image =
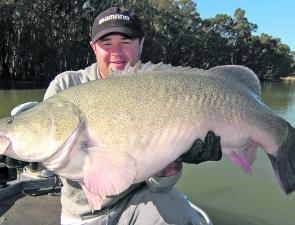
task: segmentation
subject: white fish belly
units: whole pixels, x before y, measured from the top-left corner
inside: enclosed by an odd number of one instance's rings
[[[137,174],[135,182],[139,182],[143,181],[159,172],[163,169],[168,165],[174,161],[181,155],[187,151],[191,146],[196,138],[196,130],[192,127],[182,126],[184,127],[172,127],[166,128],[158,132],[146,136],[132,143],[131,151],[131,155],[135,158],[137,165]]]
[[[217,135],[221,136],[221,145],[224,157],[225,156],[235,164],[242,167],[245,170],[249,170],[239,163],[238,163],[233,159],[233,155],[239,155],[250,167],[256,158],[256,153],[257,145],[267,145],[267,150],[274,150],[278,147],[267,134],[267,133],[256,127],[248,126],[245,124],[234,125],[224,124],[219,124],[219,126],[213,125],[208,122],[206,127],[191,126],[171,127],[163,129],[162,132],[156,132],[153,134],[147,135],[136,142],[137,141],[131,142],[133,146],[129,148],[132,155],[136,160],[138,169],[135,182],[139,182],[145,180],[160,171],[188,150],[189,150],[193,143],[198,138],[204,139],[206,133],[210,130],[214,131]],[[256,143],[258,138],[260,143]]]

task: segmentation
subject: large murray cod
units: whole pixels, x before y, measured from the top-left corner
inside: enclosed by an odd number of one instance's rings
[[[186,70],[177,68],[170,71],[141,73],[129,73],[123,76],[113,76],[107,79],[90,82],[64,90],[34,107],[14,117],[5,118],[0,121],[0,153],[23,161],[42,162],[44,166],[62,176],[79,182],[83,189],[92,208],[99,209],[106,196],[118,194],[134,183],[143,181],[160,171],[188,150],[197,138],[204,138],[209,129],[221,136],[221,146],[224,155],[247,172],[251,172],[251,166],[255,158],[257,147],[261,147],[269,157],[281,186],[287,194],[295,190],[295,130],[289,123],[280,117],[262,102],[260,95],[260,84],[255,74],[249,69],[239,66],[219,66],[206,71],[194,69]]]

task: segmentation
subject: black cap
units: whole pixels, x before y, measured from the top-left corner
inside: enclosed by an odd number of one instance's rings
[[[144,33],[141,27],[141,22],[136,14],[125,9],[117,7],[112,7],[100,13],[94,20],[92,28],[91,35],[92,42],[96,42],[99,39],[107,34],[114,33],[119,33],[127,36],[132,38],[143,37]]]

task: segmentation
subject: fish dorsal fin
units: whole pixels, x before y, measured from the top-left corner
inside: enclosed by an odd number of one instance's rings
[[[208,70],[209,75],[220,76],[222,76],[232,80],[234,82],[239,82],[246,86],[256,94],[256,95],[261,96],[261,87],[260,82],[256,74],[250,69],[244,66],[234,65],[223,65],[225,66],[220,66],[214,67]]]
[[[237,65],[227,65],[214,67],[208,70],[204,70],[197,68],[185,67],[179,66],[175,67],[170,64],[166,64],[162,63],[154,64],[150,62],[144,63],[139,62],[132,66],[129,63],[126,65],[124,70],[114,71],[112,72],[112,76],[120,76],[133,75],[151,72],[157,72],[162,73],[163,71],[167,72],[176,73],[195,73],[198,75],[206,75],[220,77],[224,77],[231,80],[235,82],[240,82],[254,92],[257,96],[261,96],[261,89],[260,82],[256,74],[250,69],[246,67]]]
[[[141,63],[140,61],[133,66],[129,65],[131,64],[129,63],[125,66],[124,70],[112,71],[111,75],[114,76],[121,76],[134,74],[138,74],[150,72],[161,72],[165,71],[182,72],[188,72],[196,70],[200,70],[198,69],[197,69],[189,67],[185,67],[179,66],[175,67],[170,64],[165,64],[161,62],[156,64],[149,62],[145,63]]]

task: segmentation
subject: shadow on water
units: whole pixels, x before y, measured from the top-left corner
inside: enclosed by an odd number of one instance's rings
[[[219,208],[208,207],[204,206],[203,208],[204,208],[208,209],[205,211],[210,211],[210,214],[212,214],[211,218],[213,222],[213,224],[220,225],[263,225],[267,224],[267,221],[263,220],[260,218],[254,217],[250,215],[247,215],[247,212],[239,214],[240,213],[234,213],[229,211],[223,210]]]

